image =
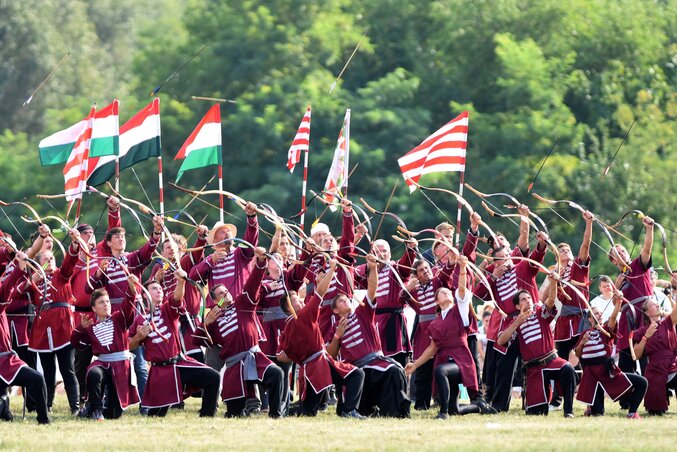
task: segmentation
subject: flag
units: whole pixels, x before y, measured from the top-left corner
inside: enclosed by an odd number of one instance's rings
[[[146,106],[120,127],[119,148],[119,167],[121,171],[149,158],[161,156],[160,102],[159,98],[155,98],[151,103]],[[115,164],[116,156],[110,155],[104,157],[90,158],[88,184],[94,186],[103,184],[115,176]]]
[[[301,123],[290,147],[288,154],[287,168],[293,173],[295,166],[300,160],[302,152],[309,150],[309,143],[311,119],[311,109],[309,105],[308,108],[302,119]]]
[[[177,175],[177,183],[185,171],[204,167],[212,165],[222,165],[222,158],[221,154],[222,148],[221,128],[220,105],[216,104],[209,110],[188,138],[176,155],[175,160],[184,159]]]
[[[119,120],[118,111],[119,103],[116,98],[111,104],[96,112],[92,127],[92,132],[89,155],[90,157],[98,157],[110,155],[119,155]]]
[[[411,193],[417,188],[411,181],[418,182],[421,175],[437,172],[461,172],[465,170],[468,123],[468,112],[466,111],[453,119],[426,139],[420,144],[398,160],[399,165]]]
[[[86,126],[78,137],[74,144],[73,148],[63,169],[66,199],[70,201],[81,198],[82,194],[86,187],[88,162],[88,156],[93,123],[95,114],[95,108],[92,108],[89,115],[86,119]]]
[[[90,118],[88,117],[66,129],[58,132],[40,141],[39,146],[39,152],[40,162],[42,166],[62,164],[67,162],[77,140],[89,126]]]
[[[324,191],[326,192],[323,196],[326,201],[333,204],[329,206],[333,212],[337,208],[333,205],[335,198],[331,193],[340,193],[347,185],[349,158],[349,141],[350,119],[350,109],[347,109],[342,127],[340,131],[331,167],[325,184]]]

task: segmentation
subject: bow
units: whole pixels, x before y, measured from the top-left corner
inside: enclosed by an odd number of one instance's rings
[[[435,191],[446,193],[452,196],[457,199],[457,201],[463,205],[471,216],[474,212],[474,210],[467,200],[457,193],[451,190],[441,188],[433,187],[429,187],[423,186],[413,180],[409,179],[413,184],[422,190]],[[485,228],[490,235],[490,236],[495,238],[496,236],[495,232],[490,228],[486,222],[480,220],[479,225]]]

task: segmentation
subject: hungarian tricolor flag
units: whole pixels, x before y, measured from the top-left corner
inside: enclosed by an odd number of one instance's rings
[[[350,113],[350,109],[347,108],[343,125],[340,131],[331,167],[324,188],[325,194],[323,195],[324,199],[331,203],[330,207],[332,211],[336,210],[334,203],[335,197],[330,193],[339,193],[347,186],[349,158]]]
[[[160,100],[156,98],[120,127],[119,144],[119,167],[120,171],[149,158],[161,156],[160,104]],[[102,184],[114,177],[116,155],[108,155],[103,157],[90,158],[88,184],[94,186]]]
[[[465,111],[428,137],[420,144],[398,160],[399,165],[411,193],[417,188],[412,182],[417,182],[423,174],[439,172],[463,172],[465,168],[468,127],[468,112]]]
[[[96,112],[92,128],[89,157],[97,157],[119,154],[119,118],[118,113],[119,103],[116,98],[111,104]]]
[[[50,136],[40,141],[39,146],[39,152],[40,162],[42,166],[62,164],[67,163],[76,143],[85,130],[89,129],[91,117],[88,117],[75,124],[67,129],[57,132]]]
[[[178,172],[176,181],[178,182],[182,175],[186,171],[213,165],[222,165],[222,147],[221,128],[220,105],[216,104],[209,110],[188,138],[176,155],[175,160],[184,159],[184,160]]]
[[[88,162],[90,142],[92,131],[92,126],[95,114],[95,110],[93,107],[85,121],[85,126],[81,131],[74,144],[63,169],[66,199],[70,201],[81,198],[82,194],[86,187]]]

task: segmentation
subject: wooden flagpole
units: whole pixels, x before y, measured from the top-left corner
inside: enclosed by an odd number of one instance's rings
[[[223,222],[224,220],[224,206],[223,185],[222,164],[218,164],[218,184],[220,193],[219,196],[220,217],[220,221]]]

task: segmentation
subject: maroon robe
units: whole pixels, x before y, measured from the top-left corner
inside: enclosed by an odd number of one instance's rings
[[[429,331],[430,322],[437,317],[437,305],[435,302],[435,295],[438,289],[442,287],[448,287],[452,271],[457,266],[451,266],[446,265],[438,267],[441,269],[427,284],[420,284],[411,294],[417,301],[409,304],[417,314],[412,340],[413,346],[413,360],[418,359],[431,343]]]
[[[429,326],[430,339],[437,345],[437,351],[435,357],[434,366],[436,367],[447,362],[451,359],[458,365],[460,371],[463,384],[466,388],[478,391],[478,383],[474,360],[468,346],[467,339],[468,335],[459,311],[459,307],[456,303],[447,313],[445,318],[439,317],[432,321]]]
[[[342,360],[365,369],[374,369],[378,371],[384,371],[399,364],[378,357],[379,354],[383,357],[380,340],[375,323],[375,314],[376,304],[366,297],[362,304],[357,306],[354,311],[347,316],[348,324],[344,334],[339,341],[340,351]],[[332,338],[335,333],[339,323],[334,325],[332,332]]]
[[[570,286],[564,286],[563,291],[569,298],[569,299],[563,294],[561,289],[558,290],[558,299],[563,304],[562,311],[556,321],[554,333],[555,342],[566,341],[572,338],[579,336],[579,328],[584,311],[587,307],[586,302],[589,298],[589,272],[590,258],[585,264],[577,256],[574,261],[569,263],[562,273],[562,280],[574,284],[585,297],[585,300],[581,300],[580,296],[575,293]],[[583,283],[580,286],[573,283]]]
[[[509,316],[517,312],[512,300],[514,295],[520,290],[528,290],[535,303],[539,299],[536,278],[540,268],[524,260],[518,260],[514,267],[499,278],[494,279],[491,275],[496,267],[492,264],[486,267],[486,273],[490,275],[488,279],[493,296],[501,310]],[[487,328],[487,340],[496,341],[499,333],[504,329],[502,315],[496,308],[492,313]],[[530,254],[530,259],[541,263],[545,257],[546,247],[537,246]],[[488,290],[484,284],[477,284],[474,295],[483,300],[489,300]],[[501,353],[505,353],[505,349],[496,344],[493,348]],[[520,253],[517,248],[513,251],[513,255]]]
[[[400,353],[409,353],[411,348],[407,332],[407,323],[403,313],[404,304],[400,296],[402,286],[393,273],[397,272],[404,284],[408,280],[415,257],[415,251],[407,247],[403,255],[398,262],[392,261],[378,269],[378,284],[375,301],[376,305],[376,321],[384,356],[393,356]],[[355,269],[357,286],[363,289],[367,289],[367,266],[363,264]]]
[[[104,287],[110,296],[112,312],[119,310],[128,290],[128,278],[127,274],[121,265],[115,261],[110,261],[101,277],[97,277],[97,272],[91,272],[90,281],[85,287],[85,292],[91,294],[95,288]],[[124,263],[128,271],[136,276],[141,280],[143,273],[151,261],[151,257],[158,244],[151,235],[149,241],[139,249],[133,252],[123,252],[118,259]],[[99,247],[97,252],[99,257],[112,256],[111,250],[106,246]],[[138,294],[137,301],[141,298]]]
[[[258,298],[257,294],[267,265],[256,263],[245,285],[242,293],[235,298],[233,302],[222,314],[219,318],[207,327],[207,333],[201,326],[196,333],[196,339],[203,337],[211,337],[211,343],[222,347],[219,356],[227,362],[223,373],[221,399],[226,401],[245,397],[245,381],[262,381],[266,369],[274,363],[260,351],[259,342],[265,339],[256,311]]]
[[[51,275],[47,275],[48,287],[46,297],[43,293],[44,289],[44,280],[36,284],[25,281],[19,285],[19,292],[27,293],[36,306],[37,311],[29,342],[29,350],[37,352],[52,352],[65,347],[70,344],[70,340],[73,329],[73,321],[72,304],[74,300],[70,280],[76,263],[78,259],[78,253],[71,245],[67,251],[60,268],[56,269]]]
[[[91,326],[84,330],[79,326],[73,330],[70,342],[74,347],[83,348],[91,347],[93,354],[98,358],[88,366],[87,372],[96,367],[102,367],[111,371],[120,406],[124,409],[128,406],[139,402],[139,397],[135,382],[132,376],[131,366],[134,356],[129,351],[128,329],[133,323],[135,311],[134,303],[134,297],[128,295],[118,311],[102,321],[97,321]]]
[[[623,305],[618,321],[618,342],[617,347],[620,352],[629,348],[629,343],[628,338],[633,331],[642,327],[643,323],[642,307],[644,303],[648,298],[653,296],[653,286],[650,277],[651,258],[645,266],[641,262],[641,257],[637,257],[631,263],[624,280],[618,288],[623,292],[623,296],[631,303]]]
[[[207,283],[210,289],[222,283],[235,298],[242,293],[245,283],[248,279],[252,271],[252,260],[254,257],[254,252],[252,248],[246,247],[236,247],[232,246],[230,252],[226,258],[217,263],[213,263],[213,255],[211,255],[192,268],[189,274],[190,279]],[[254,246],[258,245],[258,223],[256,215],[247,217],[247,225],[243,239]],[[207,307],[211,308],[215,305],[210,296],[207,300]]]
[[[26,364],[20,359],[12,349],[10,329],[5,311],[10,303],[9,300],[16,284],[25,273],[17,267],[9,273],[0,285],[0,377],[7,385],[11,385],[19,372]]]
[[[12,291],[9,299],[9,303],[6,309],[5,313],[8,319],[10,330],[15,339],[18,346],[28,346],[29,340],[29,317],[30,307],[32,303],[28,293],[21,293],[17,291]],[[3,283],[15,269],[15,264],[13,261],[6,264],[5,272],[0,279]],[[27,274],[20,274],[18,278],[12,285],[24,284],[29,281]]]
[[[595,328],[591,328],[580,335],[579,343],[587,332],[590,332],[589,341],[583,346],[580,360],[583,370],[577,394],[576,399],[590,405],[594,404],[597,387],[601,386],[613,401],[616,401],[633,386],[627,377],[612,361],[612,350],[616,335],[614,330],[609,329],[608,322],[603,327],[611,336],[607,336]]]
[[[354,269],[352,265],[354,261],[354,228],[354,218],[352,213],[342,213],[342,233],[339,243],[338,255],[340,262],[347,264],[347,268],[339,266],[336,271],[324,296],[320,311],[319,324],[325,342],[330,342],[333,334],[333,328],[337,319],[331,308],[331,300],[341,293],[352,298],[354,286]],[[312,262],[306,276],[308,280],[307,289],[307,299],[314,292],[315,280],[317,275],[321,270],[328,271],[330,265],[323,255],[318,255]]]
[[[306,305],[297,314],[297,318],[289,317],[280,338],[279,345],[279,351],[284,353],[292,360],[300,366],[299,379],[303,383],[299,389],[301,400],[305,400],[306,394],[306,382],[310,384],[316,395],[333,384],[330,367],[334,369],[342,378],[346,378],[356,367],[352,365],[334,360],[326,351],[319,325],[319,316],[321,299],[317,294],[313,294]]]
[[[648,361],[644,375],[648,382],[648,388],[644,400],[645,409],[653,411],[667,411],[669,402],[667,395],[667,382],[670,374],[677,372],[677,334],[670,315],[667,315],[659,324],[653,336],[647,339],[644,351],[644,355],[648,357]],[[647,324],[634,332],[633,337],[634,343],[638,343],[646,333],[648,326]]]
[[[287,317],[280,305],[282,299],[287,297],[287,292],[285,292],[285,286],[287,291],[297,291],[303,285],[305,276],[307,272],[306,267],[300,264],[296,264],[289,269],[283,271],[284,287],[282,281],[269,279],[263,283],[259,295],[260,299],[257,310],[262,317],[262,324],[266,338],[260,345],[263,353],[270,358],[276,357],[279,343],[279,336],[284,328]],[[300,260],[305,260],[303,255]]]
[[[180,315],[184,310],[183,300],[176,302],[172,297],[154,310],[151,324],[155,326],[148,335],[140,344],[144,346],[144,357],[151,365],[140,406],[147,408],[159,408],[177,404],[192,394],[191,390],[184,391],[178,367],[208,367],[189,357],[184,357],[181,353],[179,326]],[[142,316],[137,316],[129,332],[130,338],[135,335],[139,327],[149,322],[150,314]]]
[[[526,322],[519,326],[510,340],[519,339],[520,353],[525,364],[534,361],[556,354],[554,343],[554,337],[550,326],[556,315],[556,307],[549,311],[545,305],[534,306],[534,313],[528,318]],[[556,356],[552,361],[544,365],[527,366],[526,375],[526,409],[548,403],[550,398],[550,391],[546,391],[544,383],[545,379],[543,370],[559,370],[569,362]],[[504,326],[508,326],[505,321]]]
[[[181,314],[181,322],[185,327],[179,330],[182,331],[182,346],[187,354],[194,354],[203,352],[199,346],[193,345],[192,336],[194,332],[190,324],[194,327],[201,322],[198,316],[200,311],[202,299],[199,289],[191,284],[185,284],[185,292],[183,308]],[[193,267],[202,260],[204,255],[203,248],[189,253],[184,254],[179,261],[182,270],[189,274]],[[166,299],[171,300],[177,283],[174,272],[168,269],[165,273],[160,283],[163,289]],[[163,263],[157,263],[152,268],[150,277],[151,281],[155,278],[155,274],[163,267]],[[194,244],[195,248],[201,247],[206,244],[206,240],[198,238]],[[186,315],[190,316],[191,322],[188,322]]]

